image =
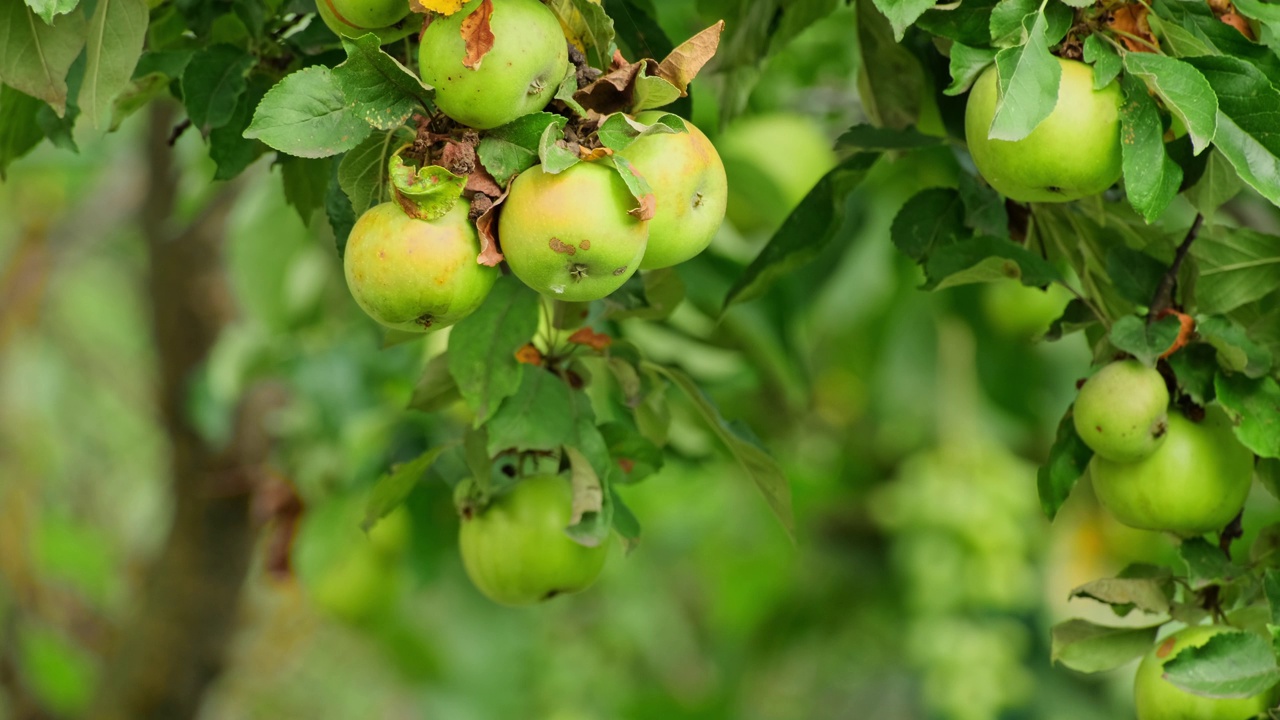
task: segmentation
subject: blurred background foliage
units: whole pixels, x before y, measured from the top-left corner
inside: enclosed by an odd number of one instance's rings
[[[325,219],[300,220],[265,160],[232,185],[210,183],[212,168],[197,132],[177,140],[179,219],[197,218],[220,193],[234,193],[223,251],[234,318],[191,387],[188,409],[207,438],[226,442],[234,408],[250,384],[266,380],[282,386],[288,399],[265,419],[276,446],[269,462],[278,487],[293,487],[304,505],[289,568],[281,567],[279,515],[265,527],[249,576],[230,658],[199,713],[202,720],[396,718],[595,720],[609,718],[1076,720],[1131,717],[1128,669],[1089,679],[1049,666],[1048,627],[1071,615],[1107,620],[1110,611],[1066,598],[1071,588],[1137,561],[1173,563],[1171,543],[1156,535],[1122,528],[1098,512],[1087,491],[1075,494],[1051,529],[1037,506],[1034,472],[1090,358],[1082,337],[1035,343],[1067,298],[1008,283],[921,293],[919,270],[890,246],[888,227],[901,204],[921,188],[958,183],[960,157],[946,146],[883,159],[848,201],[846,225],[831,248],[758,299],[717,317],[728,286],[807,191],[835,161],[834,138],[867,115],[859,100],[856,10],[843,8],[812,24],[785,15],[782,28],[745,15],[758,5],[724,0],[654,0],[652,10],[671,38],[685,37],[721,16],[766,34],[728,37],[719,71],[694,86],[693,118],[718,144],[730,173],[731,217],[709,253],[680,268],[690,298],[667,324],[627,324],[622,332],[655,359],[682,364],[717,399],[727,417],[748,423],[783,463],[792,483],[798,532],[792,545],[754,489],[688,407],[674,400],[669,462],[657,475],[620,490],[644,526],[643,542],[625,558],[619,546],[600,583],[586,593],[520,611],[493,606],[467,583],[456,552],[457,523],[444,475],[462,470],[446,457],[396,514],[368,537],[358,528],[368,488],[390,466],[460,434],[462,414],[405,411],[425,362],[445,346],[445,334],[382,350],[380,332],[349,300]],[[104,672],[101,660],[142,591],[142,570],[160,549],[172,512],[166,433],[154,399],[157,359],[144,284],[147,268],[137,209],[146,198],[145,117],[137,116],[114,135],[81,143],[79,155],[45,147],[14,166],[0,190],[0,637],[0,719],[76,717],[92,709]],[[941,134],[942,125],[929,94],[920,129]],[[1250,512],[1275,512],[1261,499]]]

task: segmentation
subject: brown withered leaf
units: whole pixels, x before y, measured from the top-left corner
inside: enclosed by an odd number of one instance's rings
[[[1256,40],[1253,34],[1253,30],[1247,19],[1240,15],[1233,9],[1219,16],[1221,21],[1235,28],[1242,34],[1251,41]]]
[[[615,51],[610,70],[593,82],[574,93],[573,98],[586,109],[605,115],[625,110],[630,107],[637,77],[642,67],[646,67],[649,74],[656,72],[657,64],[654,60],[642,60],[632,63],[627,62],[618,51]]]
[[[716,53],[725,24],[722,19],[715,24],[705,29],[679,45],[658,64],[655,74],[669,81],[679,89],[682,96],[687,95],[687,87],[702,68]]]
[[[539,366],[543,365],[543,357],[540,351],[531,343],[527,343],[518,349],[514,355],[518,363]]]
[[[480,163],[476,163],[475,167],[467,177],[467,181],[464,190],[485,195],[495,199],[504,193],[494,177]]]
[[[587,162],[596,161],[613,154],[613,150],[605,147],[600,147],[589,149],[578,145],[578,151],[580,159]]]
[[[450,140],[445,142],[438,164],[456,175],[467,176],[477,167],[476,156],[474,145]]]
[[[1148,9],[1141,5],[1128,5],[1119,8],[1113,12],[1109,27],[1132,36],[1128,37],[1122,35],[1118,36],[1128,50],[1135,52],[1154,52],[1153,47],[1158,47],[1158,41],[1152,33],[1147,20]],[[1133,38],[1138,38],[1151,44],[1149,45]]]
[[[477,263],[492,267],[496,266],[503,261],[504,257],[499,249],[499,243],[496,233],[495,225],[499,206],[507,198],[507,192],[504,192],[494,200],[492,205],[475,221],[482,249],[477,257]]]
[[[465,55],[463,61],[463,66],[473,70],[479,68],[484,57],[492,49],[495,39],[491,29],[491,19],[493,11],[492,0],[482,0],[480,6],[461,22],[461,35],[465,43]]]
[[[627,212],[641,221],[646,221],[652,219],[656,212],[656,198],[653,193],[649,193],[642,196],[638,199],[639,205],[634,208]]]
[[[598,333],[589,327],[582,327],[573,333],[568,339],[569,343],[588,346],[600,353],[612,344],[612,339],[609,335],[602,333]]]

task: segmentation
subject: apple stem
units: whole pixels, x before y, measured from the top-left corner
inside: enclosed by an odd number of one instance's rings
[[[1181,266],[1200,230],[1204,219],[1203,215],[1198,213],[1195,218],[1186,236],[1176,251],[1174,259],[1169,269],[1161,279],[1150,304],[1147,319],[1148,325],[1157,321],[1162,313],[1173,306],[1174,294],[1177,284],[1177,277]]]

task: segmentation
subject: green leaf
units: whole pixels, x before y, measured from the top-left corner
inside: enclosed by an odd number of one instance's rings
[[[26,0],[26,4],[48,25],[53,25],[55,16],[68,14],[76,9],[79,4],[79,0]]]
[[[104,127],[110,120],[113,99],[128,85],[142,51],[149,19],[149,10],[147,0],[96,0],[96,6],[89,22],[85,73],[77,103],[94,128]]]
[[[606,13],[603,7],[589,0],[548,0],[547,5],[557,16],[570,39],[577,39],[585,49],[586,58],[592,67],[608,68],[611,60],[611,50],[615,34],[613,21]]]
[[[790,487],[780,465],[752,438],[743,434],[740,429],[726,422],[711,399],[703,393],[691,377],[676,368],[666,367],[646,362],[644,366],[665,377],[682,390],[690,400],[701,417],[721,440],[760,490],[768,506],[791,538],[795,539]]]
[[[1257,301],[1280,289],[1280,238],[1246,229],[1229,228],[1220,225],[1204,230],[1192,246],[1192,253],[1200,269],[1195,288],[1196,309],[1205,314],[1224,314]]]
[[[505,187],[512,178],[539,163],[538,153],[540,142],[548,127],[553,125],[562,130],[568,120],[564,116],[545,112],[527,114],[506,125],[487,131],[480,141],[476,149],[480,162],[501,187]]]
[[[419,168],[405,164],[400,155],[393,155],[389,161],[388,176],[391,184],[402,198],[410,200],[422,212],[422,217],[428,220],[436,220],[448,213],[459,201],[466,184],[466,177],[456,175],[443,167],[432,165]]]
[[[947,38],[972,47],[985,46],[991,42],[990,21],[993,9],[997,4],[997,0],[964,0],[958,3],[949,3],[935,7],[927,11],[917,20],[916,26],[931,34]]]
[[[352,149],[370,134],[371,128],[348,104],[330,69],[323,66],[311,66],[288,75],[270,90],[256,109],[253,120],[243,136],[259,139],[274,149],[302,157],[325,157]]]
[[[579,155],[564,144],[564,137],[563,126],[556,124],[551,124],[546,126],[539,142],[538,151],[542,171],[556,175],[581,161]]]
[[[1159,626],[1132,628],[1127,627],[1121,628],[1098,625],[1082,619],[1072,619],[1054,626],[1051,633],[1052,639],[1051,661],[1082,673],[1093,673],[1114,670],[1147,653],[1154,643]]]
[[[398,128],[416,111],[424,112],[433,107],[429,90],[414,73],[381,49],[379,38],[370,32],[356,39],[342,38],[342,44],[349,58],[334,69],[333,75],[348,101],[352,103],[354,112],[375,128],[381,130],[392,130]]]
[[[1025,45],[1001,50],[995,57],[999,90],[999,99],[988,135],[992,139],[1015,141],[1025,138],[1046,118],[1052,113],[1057,103],[1062,69],[1057,59],[1049,53],[1046,40],[1047,22],[1045,14],[1038,14]]]
[[[919,123],[921,101],[926,83],[924,71],[917,57],[905,47],[895,41],[890,23],[875,7],[871,0],[858,0],[858,45],[861,51],[858,83],[860,99],[867,116],[875,126],[902,129]]]
[[[1054,519],[1076,483],[1085,471],[1094,453],[1079,437],[1075,429],[1071,409],[1059,422],[1054,443],[1050,450],[1048,461],[1037,472],[1037,485],[1042,510],[1050,520]]]
[[[1122,60],[1111,45],[1102,40],[1095,34],[1091,34],[1086,39],[1083,46],[1083,60],[1093,66],[1094,79],[1093,86],[1095,90],[1100,90],[1110,84],[1118,75],[1122,68]]]
[[[1215,389],[1218,401],[1235,424],[1233,429],[1238,440],[1246,447],[1259,456],[1269,458],[1280,458],[1280,385],[1273,377],[1249,378],[1243,375],[1220,372],[1215,379]]]
[[[357,216],[385,201],[388,191],[388,176],[386,171],[395,132],[379,132],[373,134],[344,155],[339,165],[338,178],[340,186],[350,199],[353,210]]]
[[[1214,50],[1193,33],[1182,27],[1175,22],[1166,20],[1153,13],[1146,16],[1149,25],[1153,33],[1161,42],[1162,46],[1174,56],[1179,57],[1206,55],[1212,54]]]
[[[1233,27],[1220,21],[1208,4],[1189,0],[1155,0],[1152,4],[1156,17],[1171,19],[1174,23],[1160,23],[1163,29],[1168,30],[1176,23],[1186,29],[1193,42],[1189,51],[1185,47],[1179,50],[1179,55],[1225,56],[1249,63],[1267,77],[1280,77],[1280,57],[1270,48],[1251,41]],[[1219,86],[1209,77],[1212,86],[1218,91]],[[1149,22],[1154,15],[1148,15]]]
[[[618,464],[622,472],[619,480],[628,483],[636,483],[655,473],[662,468],[664,461],[664,452],[651,441],[640,434],[637,429],[624,422],[610,422],[600,426],[599,430],[609,450],[609,454]]]
[[[449,368],[465,401],[475,414],[477,427],[486,422],[497,410],[501,400],[515,393],[520,383],[520,366],[515,357],[516,351],[531,340],[538,327],[540,300],[536,293],[512,276],[505,276],[498,279],[484,303],[477,311],[454,326],[449,337],[448,348]]]
[[[204,133],[227,124],[235,113],[239,99],[247,87],[247,74],[257,61],[254,57],[241,48],[223,44],[210,47],[197,54],[187,65],[182,77],[183,99],[189,116],[194,126]]]
[[[1196,404],[1205,405],[1214,399],[1214,380],[1219,368],[1217,352],[1212,346],[1204,343],[1193,343],[1170,356],[1167,360],[1176,375],[1179,386]]]
[[[34,148],[44,136],[37,122],[37,115],[44,102],[9,87],[0,85],[0,180],[5,180],[8,166]]]
[[[159,72],[133,78],[112,101],[108,132],[114,132],[119,128],[123,121],[150,103],[168,92],[172,78]]]
[[[428,413],[441,411],[461,398],[457,383],[450,372],[447,352],[432,358],[426,365],[414,389],[408,408]]]
[[[675,46],[655,19],[655,8],[646,0],[603,0],[603,7],[610,18],[625,18],[624,22],[615,26],[616,38],[628,52],[626,57],[664,58]]]
[[[1052,282],[1061,282],[1061,276],[1055,266],[1040,256],[1009,240],[989,237],[976,237],[940,247],[924,263],[926,281],[922,288],[929,290],[940,290],[957,285],[1017,278],[1025,285],[1041,287]]]
[[[899,250],[916,262],[923,263],[939,248],[956,243],[969,234],[964,225],[964,205],[959,192],[949,188],[932,188],[921,191],[906,201],[895,217],[891,226],[890,235],[892,241]]]
[[[563,445],[576,445],[579,415],[584,409],[573,400],[571,388],[560,378],[544,368],[530,365],[520,365],[518,369],[518,384],[513,394],[503,400],[486,425],[488,433],[488,451],[491,457],[507,449],[523,451],[557,451]]]
[[[642,65],[635,79],[632,102],[629,110],[633,115],[646,110],[667,106],[681,98],[681,90],[665,78],[658,76],[649,76],[647,70],[648,65]]]
[[[1149,303],[1167,270],[1165,264],[1145,253],[1131,248],[1119,240],[1108,248],[1105,263],[1107,274],[1118,293],[1128,301],[1140,306],[1145,306]]]
[[[1127,53],[1124,59],[1124,66],[1127,73],[1141,78],[1150,90],[1159,96],[1171,113],[1183,122],[1192,140],[1194,153],[1198,154],[1204,150],[1214,138],[1217,130],[1218,99],[1205,76],[1193,66],[1181,60],[1152,53]]]
[[[933,0],[874,0],[876,6],[889,21],[893,29],[895,38],[899,43],[903,39],[906,29],[912,25],[921,15],[936,4]]]
[[[1114,606],[1131,606],[1149,614],[1167,614],[1171,608],[1167,591],[1172,582],[1166,577],[1133,577],[1129,578],[1117,577],[1096,580],[1071,590],[1070,598],[1083,597]]]
[[[1179,547],[1179,555],[1187,566],[1188,570],[1187,580],[1193,590],[1198,590],[1233,579],[1239,574],[1239,569],[1231,563],[1220,549],[1200,537],[1185,539]]]
[[[584,453],[575,447],[565,447],[565,453],[570,463],[570,478],[573,488],[572,516],[565,533],[575,541],[587,547],[598,547],[608,539],[612,526],[612,504],[607,482],[603,482]]]
[[[325,207],[326,215],[334,236],[335,245],[339,260],[344,257],[346,244],[350,233],[357,219],[349,198],[341,188],[338,179],[338,171],[339,167],[337,163],[332,165],[332,171],[326,191],[325,198]]]
[[[952,80],[949,86],[944,90],[944,94],[951,96],[959,95],[967,92],[980,75],[994,62],[997,52],[994,48],[974,48],[957,42],[952,45],[949,63],[950,73]]]
[[[613,506],[613,528],[623,538],[624,550],[628,553],[638,545],[641,534],[641,527],[638,520],[617,492],[615,488],[611,486],[609,490],[610,499]]]
[[[1280,572],[1273,569],[1269,569],[1264,573],[1263,580],[1264,593],[1267,600],[1270,612],[1270,625],[1280,625]]]
[[[814,259],[833,239],[844,236],[847,196],[851,189],[861,183],[880,155],[858,152],[830,171],[815,185],[791,213],[762,250],[740,275],[728,293],[722,307],[722,312],[735,304],[749,301],[763,295],[774,282]]]
[[[1029,26],[1035,22],[1033,15],[1038,14],[1041,4],[1038,0],[1002,0],[992,8],[989,22],[988,39],[991,44],[999,48],[1011,47],[1026,44]],[[1031,23],[1026,22],[1030,19]]]
[[[1273,497],[1280,498],[1280,460],[1272,458],[1261,458],[1256,461],[1254,476],[1270,493]]]
[[[363,531],[368,532],[381,520],[401,505],[444,451],[450,449],[451,445],[444,445],[427,450],[415,459],[395,466],[378,480],[370,492],[361,526]]]
[[[960,195],[965,209],[965,224],[979,234],[1007,240],[1010,238],[1008,213],[1005,200],[1002,196],[988,185],[981,182],[974,175],[967,173],[960,173],[959,186]]]
[[[228,123],[209,132],[209,153],[217,168],[214,175],[214,180],[228,180],[236,177],[267,150],[264,144],[256,140],[247,139],[243,135],[251,120],[254,110],[270,88],[269,80],[260,76],[252,76],[247,88],[238,101],[235,111]]]
[[[1180,323],[1176,317],[1169,316],[1148,325],[1145,318],[1132,315],[1128,315],[1116,321],[1110,330],[1110,342],[1118,349],[1131,354],[1146,366],[1153,366],[1160,355],[1170,348],[1176,340],[1180,329]]]
[[[1227,317],[1201,315],[1196,318],[1196,332],[1200,339],[1209,344],[1216,350],[1216,358],[1223,368],[1231,372],[1241,372],[1251,378],[1258,378],[1270,371],[1273,361],[1272,354],[1267,348],[1256,343],[1249,338],[1244,327]]]
[[[56,18],[50,25],[39,19],[22,0],[0,0],[0,82],[46,102],[51,106],[59,118],[66,112],[68,90],[66,78],[68,71],[85,44],[87,29],[83,13],[78,10]]]
[[[1232,164],[1242,179],[1274,204],[1280,205],[1280,93],[1257,67],[1234,57],[1205,56],[1185,59],[1202,73],[1217,95],[1219,106],[1214,144]]]
[[[605,298],[604,318],[612,320],[635,318],[651,321],[659,321],[667,319],[685,298],[685,285],[673,267],[637,272],[619,289]]]
[[[1248,698],[1269,691],[1280,679],[1280,670],[1270,643],[1262,637],[1250,632],[1226,632],[1211,637],[1203,646],[1185,648],[1163,664],[1163,677],[1175,686],[1198,695],[1214,698]]]
[[[1206,222],[1211,224],[1219,208],[1238,194],[1243,187],[1243,182],[1231,164],[1219,150],[1211,148],[1208,155],[1205,170],[1198,181],[1185,192],[1185,196],[1200,213],[1205,216]]]
[[[309,225],[314,212],[323,206],[331,174],[331,160],[327,158],[323,159],[313,159],[282,156],[280,160],[286,202],[297,211],[304,225]]]
[[[688,131],[683,119],[669,113],[661,116],[653,123],[647,125],[630,118],[625,113],[613,113],[603,119],[598,130],[598,136],[602,146],[617,151],[623,150],[640,137],[656,134],[668,134]]]
[[[898,130],[878,127],[868,124],[859,124],[849,128],[836,141],[836,150],[869,151],[909,150],[916,148],[937,146],[943,142],[943,138],[924,134],[912,127]]]
[[[1125,102],[1120,111],[1123,167],[1126,195],[1131,206],[1148,222],[1153,222],[1164,213],[1177,193],[1183,177],[1181,168],[1166,153],[1163,137],[1164,132],[1157,108],[1144,83],[1131,74],[1126,74],[1122,80]]]

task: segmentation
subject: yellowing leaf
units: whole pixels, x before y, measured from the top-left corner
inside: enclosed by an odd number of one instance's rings
[[[431,11],[445,16],[449,16],[459,11],[467,0],[413,0],[413,4],[423,7],[423,11]]]
[[[667,80],[679,90],[682,96],[687,95],[687,87],[701,69],[716,53],[725,24],[722,19],[679,45],[668,56],[662,60],[657,69],[657,75]]]

